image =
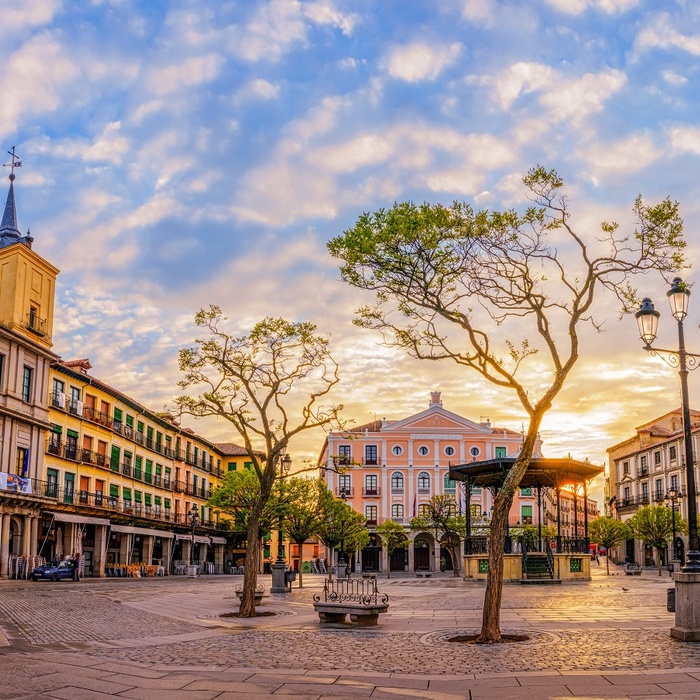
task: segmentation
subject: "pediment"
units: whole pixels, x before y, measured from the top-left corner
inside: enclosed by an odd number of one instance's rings
[[[382,428],[382,433],[449,433],[453,432],[491,434],[492,428],[467,419],[438,406],[434,406],[414,415],[393,423]]]

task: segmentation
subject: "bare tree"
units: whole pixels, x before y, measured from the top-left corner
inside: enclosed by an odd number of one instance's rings
[[[255,617],[254,599],[260,549],[260,524],[276,479],[280,476],[280,462],[294,436],[302,432],[331,424],[339,426],[340,405],[320,406],[321,402],[338,382],[338,368],[329,351],[327,337],[316,334],[316,326],[307,322],[294,323],[280,318],[266,318],[256,324],[247,336],[235,337],[223,330],[226,320],[218,306],[212,306],[195,314],[195,325],[208,331],[208,338],[195,340],[195,347],[179,350],[179,366],[185,377],[180,383],[181,388],[199,390],[199,395],[178,397],[178,404],[182,411],[198,416],[216,416],[229,422],[243,441],[260,485],[259,497],[249,511],[247,526],[248,542],[240,616]]]
[[[521,452],[495,497],[490,536],[490,561],[480,642],[501,642],[500,616],[507,517],[516,490],[529,464],[543,417],[552,406],[579,357],[579,336],[582,324],[601,329],[591,314],[596,293],[600,286],[620,300],[622,312],[630,312],[638,299],[629,277],[654,270],[668,278],[684,265],[682,226],[677,203],[667,198],[657,205],[646,205],[639,196],[632,207],[637,222],[634,231],[625,235],[614,222],[602,222],[599,233],[582,235],[573,230],[562,180],[557,173],[537,166],[523,178],[533,204],[521,214],[514,211],[475,211],[466,203],[456,202],[451,206],[405,203],[360,216],[355,226],[327,244],[332,255],[341,260],[341,275],[350,285],[376,293],[376,304],[359,309],[356,324],[383,332],[385,343],[405,349],[412,357],[435,361],[447,359],[476,372],[492,384],[514,392],[529,418]],[[538,352],[537,380],[528,385],[521,368]]]

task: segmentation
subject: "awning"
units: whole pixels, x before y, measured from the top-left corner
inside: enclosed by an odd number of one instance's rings
[[[206,544],[211,544],[211,541],[209,537],[199,536],[195,535],[194,539],[195,543]],[[192,540],[192,536],[188,534],[179,534],[175,533],[175,540],[181,540],[190,541]]]
[[[227,542],[226,538],[222,537],[213,536],[209,539],[211,539],[212,544],[227,544]]]
[[[63,522],[67,522],[85,524],[100,525],[109,526],[110,520],[98,518],[93,517],[81,516],[73,514],[58,512],[49,512],[46,514],[53,516],[56,521]]]
[[[128,526],[124,525],[112,524],[110,529],[115,532],[144,535],[171,539],[174,537],[174,533],[166,531]]]

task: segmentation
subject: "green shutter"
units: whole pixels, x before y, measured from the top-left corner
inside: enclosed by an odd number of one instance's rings
[[[60,435],[62,432],[62,427],[59,425],[53,425],[51,429],[51,431]]]
[[[145,494],[144,497],[146,506],[151,506],[152,502],[152,495],[150,494]]]
[[[165,499],[164,502],[164,507],[169,510],[171,506],[171,502],[170,499]]]
[[[110,467],[111,471],[119,472],[120,452],[120,448],[116,446],[112,446],[111,451],[111,456]]]
[[[115,407],[113,412],[114,422],[119,423],[123,422],[122,421],[122,410],[118,408]]]
[[[137,424],[137,432],[139,433],[143,433],[144,431],[144,423],[140,421],[138,421]]]
[[[236,471],[237,467],[237,463],[235,462],[228,462],[227,469],[229,471]]]
[[[134,498],[135,502],[140,503],[142,502],[142,492],[138,491],[135,491],[134,494]]]
[[[69,429],[67,429],[67,435],[70,437],[78,438],[79,437],[79,433],[73,430]]]
[[[123,499],[126,501],[130,501],[131,499],[131,489],[129,488],[123,487],[122,490]]]
[[[110,497],[118,498],[119,494],[119,487],[118,485],[110,484]]]
[[[129,427],[133,428],[134,421],[134,417],[130,415],[127,414],[126,419],[126,425]]]
[[[160,496],[156,496],[155,495],[154,500],[156,506],[160,506],[161,504],[161,498]]]

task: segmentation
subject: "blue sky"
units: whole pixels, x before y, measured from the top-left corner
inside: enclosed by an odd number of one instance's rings
[[[456,197],[489,209],[525,206],[520,177],[535,163],[555,168],[566,178],[575,224],[594,235],[599,221],[613,219],[630,228],[632,202],[639,192],[652,202],[668,194],[680,201],[693,262],[698,250],[700,123],[700,4],[691,1],[595,0],[306,0],[172,1],[103,0],[0,0],[2,52],[0,141],[7,150],[15,144],[23,162],[16,185],[20,230],[32,229],[35,250],[60,268],[54,349],[66,359],[89,356],[96,374],[156,409],[171,403],[177,392],[177,351],[196,336],[191,319],[198,308],[215,302],[225,310],[238,333],[267,314],[314,322],[331,336],[343,379],[338,397],[359,424],[375,414],[396,419],[427,407],[430,390],[441,389],[445,407],[477,421],[480,415],[517,430],[524,419],[517,403],[451,366],[420,365],[379,346],[377,337],[350,325],[354,310],[368,299],[343,285],[324,244],[353,224],[359,214],[403,200],[452,202]],[[606,449],[643,421],[679,403],[676,375],[642,352],[632,319],[617,320],[613,303],[602,309],[607,333],[586,336],[580,365],[542,429],[546,452],[603,461]],[[660,281],[649,278],[640,284],[664,314],[669,343],[674,341]],[[301,454],[317,454],[322,434],[296,446]],[[222,424],[205,432],[231,440]],[[695,308],[688,345],[697,342]]]

